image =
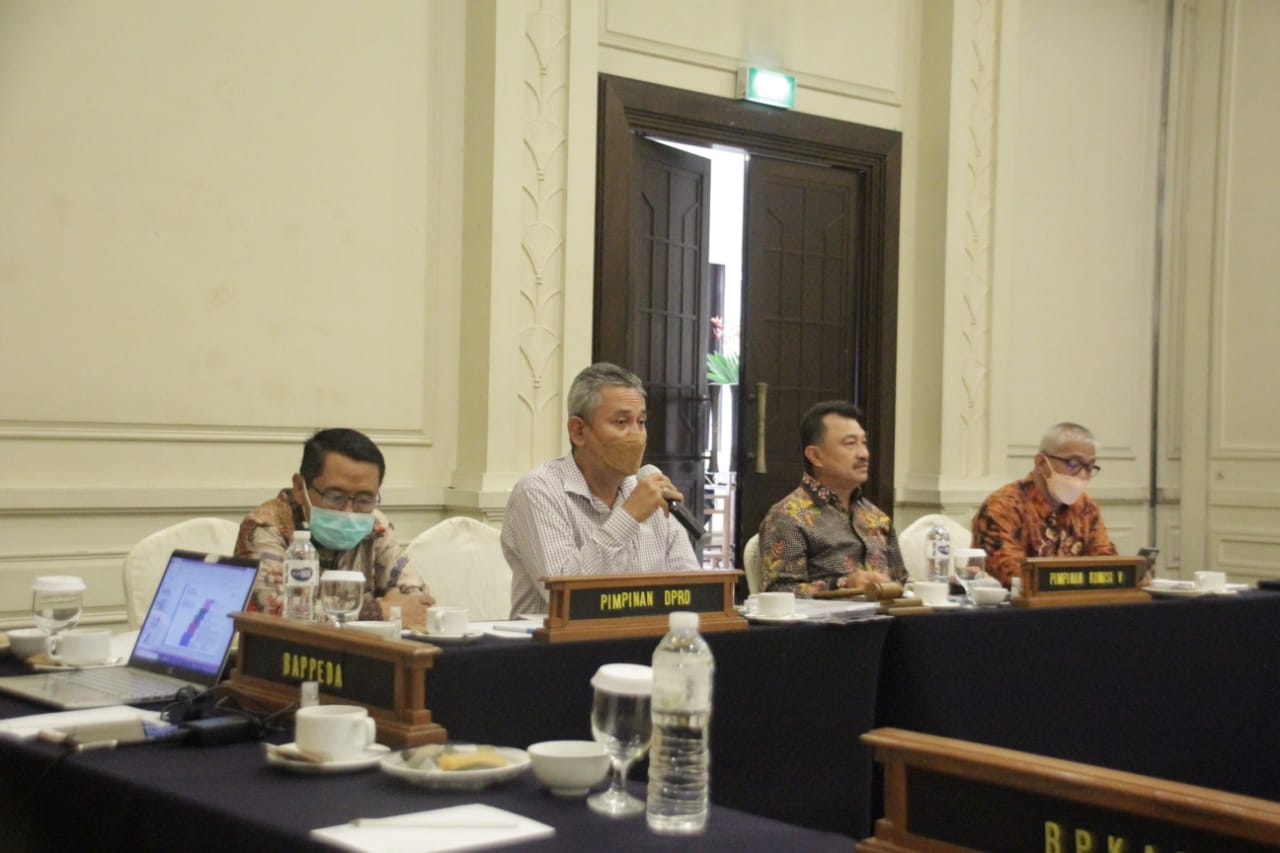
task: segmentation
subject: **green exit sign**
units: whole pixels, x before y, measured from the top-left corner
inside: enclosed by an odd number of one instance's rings
[[[787,109],[794,108],[796,87],[794,76],[776,71],[752,67],[739,68],[737,97],[750,101]]]

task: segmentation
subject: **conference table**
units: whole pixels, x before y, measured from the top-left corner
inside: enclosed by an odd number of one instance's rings
[[[690,839],[653,836],[640,820],[610,822],[589,812],[581,802],[552,798],[529,776],[475,795],[429,793],[377,772],[328,777],[297,777],[267,767],[257,743],[207,748],[162,744],[60,757],[54,745],[0,741],[0,830],[26,833],[0,849],[67,849],[76,842],[94,849],[227,849],[233,846],[320,849],[306,831],[359,816],[389,815],[472,801],[489,803],[556,826],[557,836],[528,849],[845,849],[869,833],[879,809],[872,758],[858,738],[871,727],[894,726],[1111,767],[1280,801],[1280,594],[1252,590],[1241,595],[1127,605],[1027,610],[1009,607],[954,610],[841,624],[765,626],[707,635],[717,662],[711,742],[713,812],[707,835]],[[485,637],[477,643],[444,646],[427,678],[427,706],[453,739],[523,747],[540,740],[589,737],[590,677],[603,662],[648,662],[658,638],[551,644]],[[15,700],[0,699],[0,717],[40,710]],[[20,665],[3,660],[0,672],[17,672]],[[633,786],[642,785],[643,767],[632,774]]]

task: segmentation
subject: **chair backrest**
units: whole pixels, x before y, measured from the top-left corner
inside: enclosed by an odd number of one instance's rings
[[[760,591],[762,575],[762,560],[759,547],[759,534],[754,534],[745,544],[743,552],[743,565],[749,593],[754,594]]]
[[[471,621],[501,620],[507,618],[511,609],[511,571],[502,553],[499,530],[472,518],[459,516],[445,519],[417,535],[408,546],[407,551],[414,568],[427,584],[430,593],[441,607],[466,607]]]
[[[929,514],[916,519],[898,534],[898,540],[905,566],[910,576],[917,579],[924,578],[926,571],[926,545],[928,533],[935,523],[941,522],[950,535],[951,546],[953,549],[970,547],[972,539],[971,531],[959,522],[943,514]]]
[[[123,579],[129,627],[137,629],[146,615],[165,568],[173,551],[178,548],[197,552],[229,555],[233,553],[239,528],[235,522],[213,517],[199,517],[184,521],[152,533],[135,544],[125,557],[123,568]]]

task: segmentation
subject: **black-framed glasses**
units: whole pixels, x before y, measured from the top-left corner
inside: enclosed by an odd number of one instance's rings
[[[1101,471],[1101,467],[1078,457],[1074,457],[1066,458],[1046,453],[1043,454],[1047,457],[1063,463],[1071,475],[1076,476],[1083,474],[1091,478],[1095,476]]]
[[[380,493],[359,493],[352,495],[339,489],[329,489],[322,491],[313,485],[309,488],[321,498],[321,505],[328,509],[344,511],[349,503],[355,511],[366,513],[371,512],[380,504]]]

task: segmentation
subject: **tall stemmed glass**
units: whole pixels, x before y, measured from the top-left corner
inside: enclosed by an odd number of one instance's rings
[[[56,645],[56,638],[59,633],[74,627],[82,616],[83,596],[86,586],[82,578],[71,576],[41,576],[34,581],[32,589],[32,611],[36,625],[49,634],[49,643]]]
[[[363,598],[365,576],[359,571],[329,570],[322,573],[320,577],[320,596],[326,612],[336,618],[339,627],[343,626],[349,617],[359,612]]]
[[[649,749],[652,734],[651,709],[652,673],[651,667],[632,664],[607,664],[600,667],[592,679],[594,694],[591,722],[594,739],[605,747],[610,756],[611,772],[609,788],[588,798],[588,805],[595,811],[610,817],[623,817],[642,813],[645,807],[643,801],[629,794],[626,789],[626,777],[631,764]]]

